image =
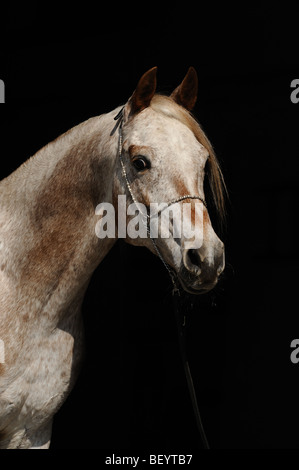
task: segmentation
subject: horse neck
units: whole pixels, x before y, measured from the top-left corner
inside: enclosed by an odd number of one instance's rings
[[[2,201],[5,216],[3,237],[6,238],[7,255],[5,261],[8,272],[22,292],[26,291],[36,298],[52,295],[59,288],[68,298],[72,298],[72,290],[77,291],[87,282],[93,271],[111,247],[114,241],[110,239],[100,240],[95,236],[95,207],[101,201],[112,202],[113,184],[113,174],[117,151],[117,135],[109,136],[114,124],[112,119],[117,111],[91,119],[74,128],[45,147],[0,184],[0,192],[3,196]]]

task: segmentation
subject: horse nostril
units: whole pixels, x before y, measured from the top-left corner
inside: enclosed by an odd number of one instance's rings
[[[201,261],[200,256],[198,250],[194,249],[189,249],[187,253],[187,255],[191,264],[192,267],[201,268]]]

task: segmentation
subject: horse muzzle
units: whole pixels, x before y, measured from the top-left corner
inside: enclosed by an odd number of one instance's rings
[[[207,292],[214,288],[218,281],[219,277],[223,271],[225,266],[224,246],[220,239],[216,246],[212,251],[203,246],[198,249],[187,249],[183,250],[182,261],[178,275],[183,288],[187,291],[193,294],[202,294]]]

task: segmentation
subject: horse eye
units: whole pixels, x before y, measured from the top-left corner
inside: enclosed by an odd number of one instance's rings
[[[140,172],[150,168],[150,162],[143,156],[139,156],[135,158],[132,163],[137,171]]]

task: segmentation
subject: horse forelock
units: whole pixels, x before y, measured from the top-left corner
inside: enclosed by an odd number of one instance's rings
[[[209,154],[209,157],[207,162],[209,171],[209,182],[212,192],[214,203],[221,219],[222,223],[225,221],[225,200],[226,188],[222,172],[219,163],[212,145],[196,119],[188,110],[179,105],[171,98],[163,95],[155,94],[150,105],[152,109],[169,117],[176,119],[185,125],[191,130],[198,141],[205,147]]]

